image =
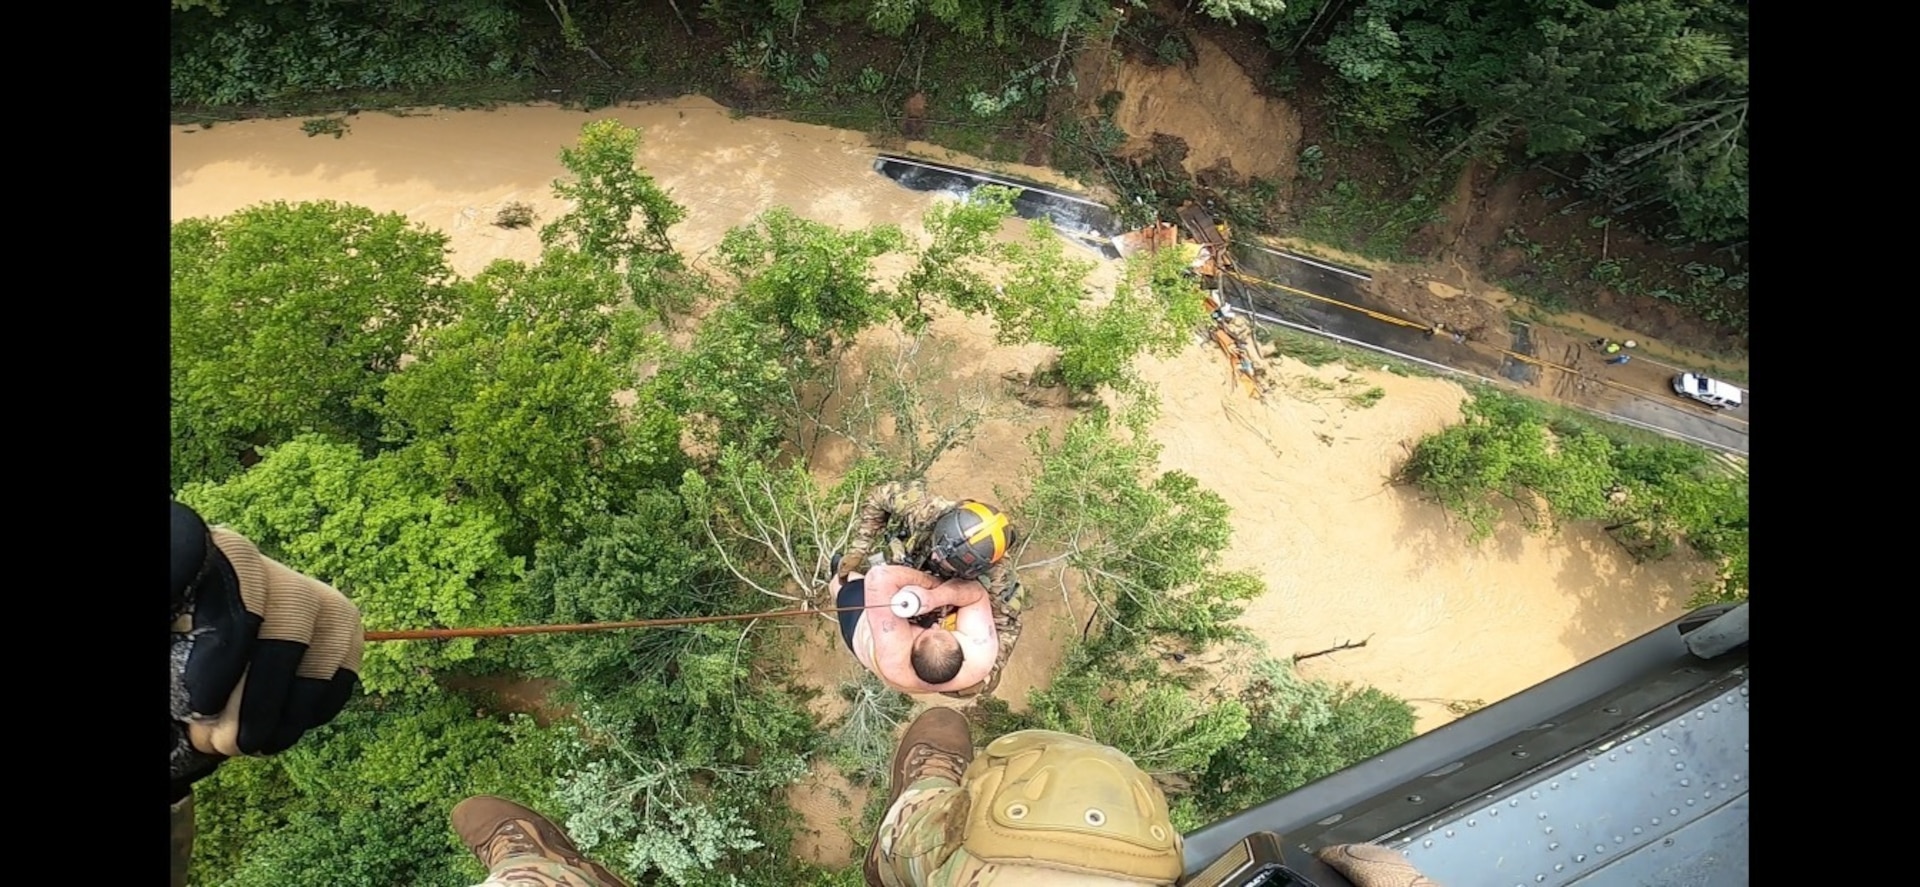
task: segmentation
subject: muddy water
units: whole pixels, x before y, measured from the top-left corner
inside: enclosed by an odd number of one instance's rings
[[[1419,701],[1424,730],[1449,720],[1447,701],[1495,700],[1575,664],[1676,614],[1698,569],[1677,563],[1636,567],[1598,535],[1573,530],[1556,537],[1504,536],[1473,550],[1439,510],[1381,483],[1411,441],[1456,419],[1463,392],[1451,383],[1368,373],[1388,395],[1371,409],[1356,409],[1303,382],[1265,408],[1232,395],[1227,370],[1213,351],[1192,348],[1174,359],[1146,362],[1165,404],[1157,435],[1166,446],[1163,467],[1187,470],[1229,499],[1239,526],[1226,566],[1258,570],[1274,591],[1251,607],[1245,619],[1282,657],[1364,639],[1367,646],[1310,660],[1303,667],[1316,676],[1367,683]],[[890,222],[919,233],[919,217],[938,197],[901,188],[872,171],[872,151],[861,134],[786,122],[732,118],[710,100],[688,100],[583,113],[550,107],[352,117],[345,138],[308,138],[295,120],[258,121],[172,129],[172,217],[224,214],[260,201],[333,199],[401,213],[450,235],[455,270],[471,275],[496,258],[535,259],[540,249],[535,229],[505,230],[490,224],[498,209],[514,200],[530,203],[542,223],[561,211],[549,184],[562,173],[557,154],[589,119],[608,116],[644,129],[641,163],[690,210],[672,233],[681,250],[695,257],[711,249],[728,229],[777,204],[840,227]],[[1010,501],[1020,494],[1029,432],[1062,426],[1072,415],[1062,407],[1014,403],[1001,386],[1001,411],[963,448],[934,465],[930,481],[947,494]],[[1045,685],[1065,642],[1087,617],[1086,603],[1044,577],[1022,577],[1037,591],[1018,653],[998,693],[1018,707],[1032,687]],[[1044,350],[995,346],[984,322],[946,316],[935,323],[932,336],[951,357],[947,385],[997,384],[1002,373],[1033,370]],[[823,692],[817,711],[827,721],[839,714],[834,689],[857,668],[825,619],[796,627],[800,671]],[[828,774],[819,774],[799,794],[814,834],[804,840],[807,856],[830,861],[850,846],[837,821],[860,808]],[[816,467],[831,475],[852,453],[827,451]],[[945,162],[984,168],[976,159],[916,145]],[[1060,181],[1046,170],[1001,166],[1002,171],[1041,181]],[[886,345],[875,332],[853,358],[858,365]],[[1290,375],[1338,376],[1331,367],[1313,371],[1288,362]]]
[[[906,191],[871,171],[873,151],[860,133],[795,123],[731,118],[724,108],[705,98],[691,97],[671,102],[583,113],[550,106],[521,106],[489,111],[415,111],[404,117],[376,112],[352,116],[344,138],[308,137],[294,119],[172,127],[172,218],[219,215],[265,200],[346,200],[380,211],[399,212],[451,235],[455,270],[470,275],[497,258],[531,260],[539,255],[537,225],[510,231],[490,224],[500,207],[517,200],[534,206],[537,224],[550,220],[564,208],[551,192],[551,181],[564,174],[557,155],[590,119],[612,118],[643,129],[640,162],[688,208],[688,219],[672,231],[677,247],[695,257],[714,247],[726,230],[773,206],[787,206],[802,216],[851,228],[877,223],[914,224],[933,198]],[[1028,167],[1000,165],[1005,171],[1043,182],[1059,182],[1058,173]],[[934,158],[978,167],[980,160],[916,144]]]
[[[1414,440],[1457,421],[1466,391],[1449,381],[1283,362],[1290,396],[1263,406],[1233,392],[1221,355],[1195,348],[1171,360],[1148,362],[1147,375],[1161,382],[1168,399],[1155,435],[1164,445],[1163,468],[1185,470],[1225,497],[1236,515],[1236,539],[1222,567],[1254,570],[1266,579],[1270,592],[1250,605],[1242,621],[1281,658],[1365,641],[1364,646],[1306,660],[1301,665],[1308,676],[1373,685],[1414,701],[1423,732],[1455,718],[1449,703],[1493,702],[1593,657],[1682,613],[1694,581],[1706,577],[1700,565],[1680,560],[1638,566],[1600,532],[1574,527],[1554,536],[1530,536],[1509,528],[1476,549],[1441,509],[1385,482]],[[1352,406],[1339,393],[1375,385],[1387,394],[1369,409]],[[1335,387],[1330,391],[1298,382],[1309,377]]]

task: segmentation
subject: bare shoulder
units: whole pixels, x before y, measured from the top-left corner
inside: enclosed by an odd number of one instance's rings
[[[892,596],[902,588],[909,586],[932,588],[939,584],[939,579],[931,574],[899,564],[884,564],[873,567],[866,574],[866,587],[869,603],[884,603],[890,601]]]

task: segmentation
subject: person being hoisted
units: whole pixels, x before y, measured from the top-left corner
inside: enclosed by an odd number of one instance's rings
[[[999,643],[993,667],[987,678],[972,688],[946,695],[968,697],[993,692],[1020,631],[1020,614],[1025,605],[1024,591],[1014,577],[1006,557],[1019,538],[1005,514],[992,506],[972,499],[954,501],[931,495],[921,481],[885,483],[870,494],[860,510],[853,538],[845,552],[835,556],[831,569],[839,588],[870,566],[884,563],[901,565],[927,573],[944,582],[976,580],[986,590]],[[916,618],[916,624],[926,628],[947,620],[954,608],[940,606]]]
[[[859,662],[892,689],[909,694],[938,693],[962,699],[978,693],[998,661],[998,636],[986,589],[978,581],[955,579],[942,582],[930,574],[899,564],[880,564],[842,584],[837,576],[830,585],[837,606],[843,608],[838,615],[843,640]],[[926,624],[924,616],[939,611],[954,611],[936,624]]]

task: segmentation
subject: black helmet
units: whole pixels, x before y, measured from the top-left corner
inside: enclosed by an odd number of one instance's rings
[[[930,558],[930,565],[950,578],[967,579],[977,578],[1003,559],[1017,537],[1005,514],[986,504],[971,500],[965,500],[939,517],[933,525]]]

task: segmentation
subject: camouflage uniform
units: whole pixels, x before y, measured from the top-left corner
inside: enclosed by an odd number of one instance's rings
[[[1021,884],[1070,883],[1096,879],[1058,868],[987,862],[964,847],[972,805],[994,803],[996,798],[983,795],[977,799],[969,791],[994,792],[978,783],[1005,786],[1004,772],[996,779],[980,771],[994,766],[976,758],[961,777],[965,785],[937,771],[923,771],[890,806],[875,837],[879,879],[885,887],[985,887],[1017,878]],[[1138,887],[1150,884],[1171,885],[1178,873],[1179,837],[1169,837],[1160,852],[1141,852],[1139,847],[1114,848],[1116,852],[1102,858],[1109,860],[1133,854],[1138,869],[1125,879]],[[1024,743],[1026,747],[1008,746],[1009,754],[1029,758],[1034,744],[1050,736],[1092,746],[1091,740],[1040,731],[1010,733],[988,748],[989,754],[998,745]],[[1162,800],[1150,821],[1156,823],[1163,836],[1175,835]],[[1140,873],[1158,866],[1166,878]],[[1103,884],[1126,882],[1101,878],[1096,881]]]
[[[881,851],[880,878],[887,887],[942,887],[987,884],[998,866],[984,863],[952,844],[957,842],[950,826],[957,826],[956,808],[963,808],[969,799],[958,783],[935,775],[913,782],[884,816],[876,839]]]
[[[487,880],[473,887],[606,887],[588,872],[539,856],[508,857],[494,866]]]
[[[900,564],[938,575],[928,564],[934,522],[959,503],[930,494],[921,481],[898,482],[884,484],[869,495],[859,513],[858,527],[844,557],[850,562],[864,556],[872,562]],[[998,653],[991,673],[979,686],[942,694],[961,699],[993,691],[1021,631],[1019,615],[1025,604],[1025,596],[1007,562],[1003,560],[978,579],[989,594],[998,640]]]

